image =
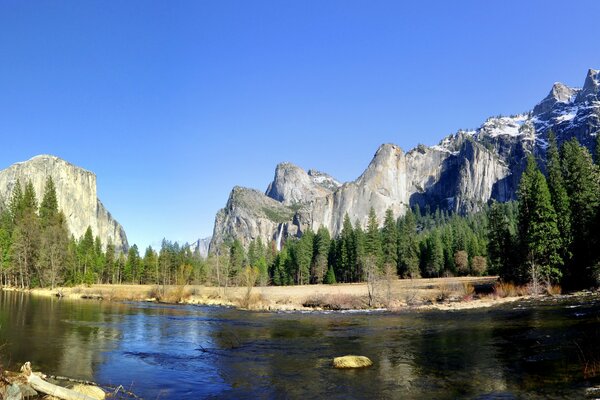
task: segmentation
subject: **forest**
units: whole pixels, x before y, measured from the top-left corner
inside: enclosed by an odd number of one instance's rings
[[[247,284],[249,270],[259,285],[297,285],[367,281],[373,274],[405,278],[456,276],[499,275],[502,280],[522,284],[559,284],[567,288],[595,287],[599,282],[600,231],[594,228],[600,225],[600,154],[593,155],[575,139],[565,142],[559,150],[555,136],[550,132],[545,164],[530,155],[520,181],[517,200],[507,203],[489,202],[480,212],[464,215],[415,206],[398,218],[388,209],[381,224],[372,208],[365,230],[346,215],[341,234],[334,238],[324,226],[315,232],[307,230],[298,238],[288,238],[278,253],[273,242],[264,244],[260,239],[253,240],[246,250],[238,240],[212,250],[207,260],[192,251],[189,245],[163,240],[160,249],[146,248],[143,257],[135,244],[125,253],[116,251],[113,243],[102,244],[89,227],[81,238],[75,238],[68,230],[65,217],[58,207],[54,182],[48,178],[39,207],[33,184],[17,182],[9,203],[0,214],[0,284],[21,288],[100,283],[121,283],[173,285],[202,284],[225,286]]]

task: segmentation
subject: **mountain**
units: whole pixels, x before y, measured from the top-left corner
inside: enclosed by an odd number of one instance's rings
[[[326,226],[334,236],[340,233],[345,214],[349,215],[352,222],[366,226],[370,208],[373,207],[381,224],[388,207],[398,217],[414,206],[445,209],[453,212],[466,213],[477,211],[492,199],[503,202],[515,199],[518,185],[528,154],[534,154],[543,164],[548,143],[548,131],[554,130],[559,144],[574,137],[582,144],[593,150],[596,135],[600,128],[600,72],[590,68],[582,88],[572,88],[560,83],[555,83],[547,96],[529,112],[519,115],[491,117],[475,130],[461,131],[446,137],[437,145],[431,147],[420,145],[407,152],[392,143],[380,146],[366,170],[354,181],[341,184],[327,174],[311,171],[307,172],[291,163],[277,165],[274,179],[264,194],[252,189],[234,188],[224,209],[220,210],[215,220],[211,251],[228,241],[238,238],[244,246],[259,236],[265,242],[274,242],[278,248],[287,236],[299,236],[307,229],[317,230],[321,226]]]
[[[191,251],[195,254],[197,253],[201,258],[206,259],[208,255],[210,243],[212,239],[212,237],[208,237],[206,238],[199,239],[190,244],[189,246]]]
[[[99,237],[104,245],[110,240],[118,251],[126,251],[128,247],[127,237],[123,228],[111,215],[97,197],[96,175],[93,173],[52,155],[39,155],[27,161],[16,163],[5,169],[0,171],[0,206],[9,204],[13,189],[18,180],[24,186],[29,179],[34,186],[39,204],[43,195],[46,181],[49,176],[53,178],[56,188],[57,198],[59,207],[65,215],[70,232],[77,238],[81,237],[90,225],[94,235]]]

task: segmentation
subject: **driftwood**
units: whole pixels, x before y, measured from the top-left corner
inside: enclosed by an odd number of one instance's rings
[[[32,372],[30,362],[26,362],[21,368],[21,371],[26,378],[29,385],[36,391],[64,400],[97,400],[96,398],[88,396],[84,394],[76,392],[76,391],[52,384],[44,380],[40,377]]]

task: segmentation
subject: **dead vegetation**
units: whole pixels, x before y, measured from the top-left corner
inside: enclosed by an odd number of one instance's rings
[[[106,301],[154,301],[163,303],[216,305],[231,306],[252,310],[283,310],[316,309],[336,310],[385,308],[389,310],[399,310],[418,307],[435,308],[471,308],[531,295],[530,288],[501,282],[495,277],[460,277],[421,279],[398,279],[393,268],[370,271],[367,282],[350,284],[283,286],[257,286],[256,271],[251,269],[243,272],[240,282],[243,286],[231,287],[219,287],[194,285],[95,285],[69,288],[49,289],[34,289],[30,293],[56,296],[60,294],[62,299],[76,299],[85,298]],[[554,285],[544,285],[542,295],[558,295],[561,291],[561,287]]]

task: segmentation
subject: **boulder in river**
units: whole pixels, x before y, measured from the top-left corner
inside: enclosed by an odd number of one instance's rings
[[[363,356],[350,355],[346,355],[348,356],[336,357],[333,360],[333,367],[338,369],[355,368],[361,368],[373,366],[373,362],[367,357]]]

